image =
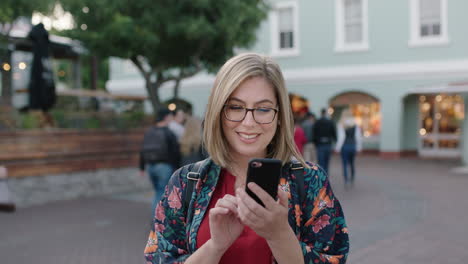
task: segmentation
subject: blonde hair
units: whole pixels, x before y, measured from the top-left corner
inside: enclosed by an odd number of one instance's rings
[[[348,108],[349,109],[345,109],[341,114],[339,124],[345,129],[353,126],[356,125],[356,122],[354,117],[350,109]]]
[[[283,164],[290,161],[293,156],[308,168],[303,157],[297,150],[293,138],[294,125],[293,116],[288,95],[283,77],[279,65],[270,58],[259,54],[251,53],[244,53],[236,56],[228,60],[221,68],[217,74],[209,99],[205,115],[203,138],[203,143],[207,151],[215,163],[225,168],[228,163],[232,162],[229,145],[222,131],[222,116],[224,105],[236,88],[243,82],[248,79],[255,77],[263,77],[273,86],[278,103],[278,125],[274,136],[267,150],[267,157],[283,160]]]
[[[202,137],[201,132],[202,134],[202,129],[201,122],[200,120],[194,117],[189,117],[187,118],[186,118],[184,134],[182,136],[180,140],[180,145],[181,153],[184,155],[188,155],[195,150],[198,150],[201,144]]]

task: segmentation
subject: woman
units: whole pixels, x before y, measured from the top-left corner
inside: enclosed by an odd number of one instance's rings
[[[338,136],[337,143],[335,147],[335,152],[341,152],[342,163],[344,180],[346,185],[350,183],[354,183],[355,173],[355,158],[356,152],[360,152],[362,148],[362,136],[361,130],[356,124],[355,119],[349,109],[345,109],[342,113],[338,127],[338,131],[337,132]],[[350,167],[351,175],[350,179],[348,176],[348,166]]]
[[[203,141],[210,158],[204,163],[191,205],[186,211],[182,206],[184,189],[187,185],[187,179],[181,176],[181,169],[175,172],[166,188],[166,192],[156,211],[153,226],[144,252],[148,263],[269,263],[341,263],[345,263],[348,251],[348,238],[346,225],[339,202],[334,196],[324,171],[312,164],[307,164],[297,150],[293,138],[293,118],[283,77],[278,65],[269,58],[250,53],[236,56],[225,63],[218,73],[208,103],[205,118]],[[282,160],[284,165],[276,201],[257,185],[251,182],[247,187],[261,199],[265,207],[255,202],[245,191],[245,185],[248,160],[255,158],[274,158]],[[307,193],[305,201],[301,204],[295,189],[296,183],[289,167],[293,158],[303,164],[304,184]]]
[[[304,130],[297,119],[295,119],[294,122],[294,140],[297,148],[300,154],[303,155],[304,153],[304,146],[307,142],[306,134],[305,134]]]
[[[198,119],[191,116],[186,119],[185,126],[184,134],[182,136],[180,140],[180,147],[182,156],[181,163],[182,166],[202,160],[206,158],[203,149],[201,145],[202,137],[202,122]]]

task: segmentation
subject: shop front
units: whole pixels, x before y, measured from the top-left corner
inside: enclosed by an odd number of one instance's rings
[[[458,95],[444,94],[439,94],[435,95],[419,95],[419,147],[418,151],[420,156],[456,157],[460,157],[461,136],[463,120],[464,120],[464,104],[462,96]]]
[[[464,83],[453,83],[445,85],[419,88],[412,90],[419,95],[419,102],[418,107],[419,111],[418,120],[418,155],[425,157],[450,157],[457,158],[463,156],[463,139],[468,136],[468,132],[463,129],[466,114],[464,97],[468,92],[468,82]]]

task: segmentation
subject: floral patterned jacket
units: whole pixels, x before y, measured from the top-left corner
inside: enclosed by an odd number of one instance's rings
[[[300,199],[296,189],[296,183],[288,162],[283,168],[280,184],[283,189],[289,192],[289,223],[295,233],[302,248],[305,264],[329,263],[334,264],[341,264],[346,262],[349,246],[348,231],[339,201],[335,198],[325,172],[315,164],[309,164],[311,168],[304,168],[304,186],[306,195],[303,206],[300,205]],[[207,159],[202,167],[200,179],[196,185],[191,204],[187,210],[183,209],[182,195],[188,179],[181,174],[182,168],[176,171],[172,176],[166,188],[165,193],[156,209],[152,229],[144,253],[148,263],[183,263],[197,249],[196,245],[198,229],[209,205],[211,196],[216,186],[221,167],[217,165],[211,160]],[[186,213],[193,211],[193,216],[187,220]]]

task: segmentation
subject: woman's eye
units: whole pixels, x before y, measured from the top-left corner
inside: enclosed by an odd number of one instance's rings
[[[241,106],[234,105],[230,105],[227,107],[231,110],[241,110],[244,108]]]
[[[269,108],[258,108],[255,110],[261,113],[267,113],[273,110]]]

